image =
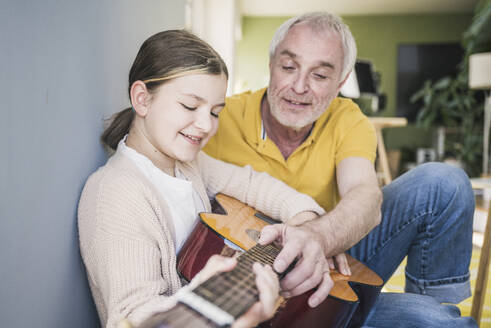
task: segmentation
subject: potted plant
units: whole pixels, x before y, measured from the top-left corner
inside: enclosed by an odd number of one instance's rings
[[[481,169],[480,165],[482,156],[482,127],[484,107],[484,98],[482,92],[469,89],[468,84],[468,61],[471,54],[478,52],[491,51],[491,0],[481,0],[476,7],[476,11],[470,26],[464,33],[462,43],[464,50],[464,57],[458,68],[457,76],[453,77],[447,76],[435,81],[426,81],[421,88],[411,98],[412,102],[422,101],[422,105],[417,117],[417,124],[423,127],[442,126],[446,129],[445,148],[445,155],[457,159],[471,177],[479,175]]]

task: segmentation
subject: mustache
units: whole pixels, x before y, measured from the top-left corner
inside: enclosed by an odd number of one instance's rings
[[[299,103],[303,103],[312,104],[314,99],[313,98],[311,95],[301,96],[300,95],[289,92],[284,93],[286,94],[278,94],[279,97],[284,98],[289,101],[291,101]]]

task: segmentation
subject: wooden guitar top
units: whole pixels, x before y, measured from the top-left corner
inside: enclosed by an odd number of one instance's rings
[[[258,212],[251,207],[231,197],[226,196],[222,194],[217,194],[216,199],[227,213],[225,215],[212,213],[200,213],[201,220],[212,229],[244,250],[248,250],[257,243],[256,238],[263,227],[267,225],[268,223],[255,216]],[[331,271],[331,275],[334,285],[329,295],[336,298],[351,302],[358,302],[358,297],[348,283],[349,281],[374,286],[380,286],[384,283],[380,277],[362,263],[350,256],[346,254],[352,274],[351,276],[345,276],[335,270]]]

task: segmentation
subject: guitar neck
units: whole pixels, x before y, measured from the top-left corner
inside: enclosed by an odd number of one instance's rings
[[[258,299],[258,291],[255,282],[255,275],[251,269],[254,262],[272,265],[280,249],[272,244],[264,245],[256,245],[238,257],[236,266],[232,271],[218,273],[188,293],[181,294],[178,299],[180,304],[171,310],[161,314],[157,317],[152,318],[152,323],[146,323],[141,328],[165,328],[170,327],[174,328],[187,327],[222,327],[231,325],[237,318],[248,310]]]
[[[248,251],[239,256],[237,265],[231,272],[222,272],[214,276],[193,290],[195,294],[218,307],[228,313],[233,317],[236,318],[242,314],[258,300],[258,293],[255,282],[255,275],[252,270],[252,266],[254,262],[271,265],[279,252],[278,248],[271,245],[262,246],[258,244]]]

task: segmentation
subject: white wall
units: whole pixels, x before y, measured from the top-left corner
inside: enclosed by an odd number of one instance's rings
[[[0,91],[1,99],[0,140],[0,327],[96,327],[98,323],[79,253],[76,219],[77,202],[85,180],[90,173],[105,162],[106,158],[98,141],[104,118],[128,105],[127,95],[128,71],[140,45],[148,36],[164,29],[184,27],[184,0],[111,1],[107,0],[66,1],[50,0],[2,0],[0,8]]]
[[[188,24],[192,31],[197,35],[208,42],[220,55],[224,60],[227,66],[229,73],[229,77],[227,95],[233,94],[233,90],[235,73],[235,55],[236,43],[241,37],[241,19],[237,0],[188,0],[189,8],[188,18],[190,21]]]

